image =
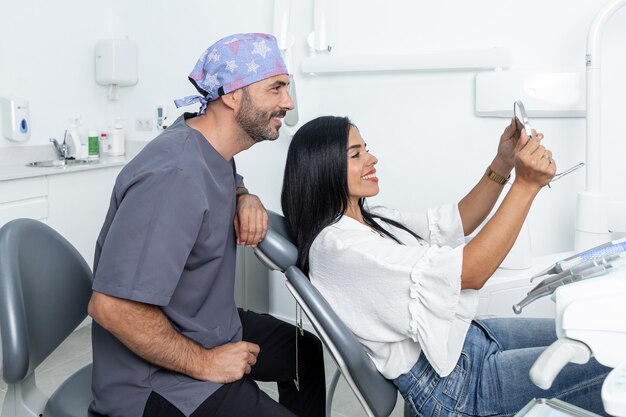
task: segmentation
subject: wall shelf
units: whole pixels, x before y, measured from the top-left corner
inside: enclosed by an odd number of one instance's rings
[[[321,56],[302,58],[301,71],[307,73],[330,73],[363,72],[412,71],[449,71],[472,70],[491,70],[508,68],[511,64],[511,58],[508,48],[497,47],[493,48],[411,54],[379,55],[374,54],[347,56]]]

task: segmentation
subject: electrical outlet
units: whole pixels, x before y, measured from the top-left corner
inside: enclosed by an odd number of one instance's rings
[[[150,118],[136,118],[135,125],[135,130],[138,131],[152,131],[153,129],[153,120]]]

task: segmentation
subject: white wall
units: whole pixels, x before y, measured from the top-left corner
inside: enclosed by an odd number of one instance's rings
[[[31,139],[24,143],[14,143],[0,137],[0,148],[8,146],[29,146],[47,144],[49,137],[61,138],[71,116],[80,114],[85,125],[97,129],[106,126],[109,107],[106,102],[106,92],[94,82],[94,68],[93,47],[97,39],[110,36],[109,24],[112,20],[111,11],[106,2],[71,0],[60,2],[52,2],[29,0],[1,0],[0,5],[0,96],[15,95],[29,100],[31,119]]]
[[[181,113],[173,108],[172,99],[195,93],[186,78],[200,53],[212,42],[234,31],[272,31],[273,0],[204,1],[83,1],[47,2],[30,0],[2,1],[0,7],[0,95],[14,94],[30,99],[33,136],[25,146],[46,144],[48,136],[61,136],[70,115],[81,113],[86,125],[101,129],[118,117],[126,119],[128,138],[148,140],[158,132],[134,132],[135,117],[153,117],[156,105],[167,103],[171,120]],[[411,211],[458,199],[476,182],[495,153],[498,137],[508,120],[474,116],[474,71],[393,73],[311,76],[296,70],[300,117],[303,122],[321,114],[349,115],[359,127],[372,152],[378,155],[381,195],[373,201]],[[604,2],[597,0],[514,1],[504,0],[416,2],[412,0],[374,1],[345,0],[333,3],[333,55],[426,52],[502,46],[512,51],[513,69],[535,69],[541,71],[584,71],[586,35],[594,15]],[[622,98],[626,92],[626,10],[621,10],[611,21],[605,33],[603,107],[604,151],[604,182],[613,195],[626,200],[626,188],[622,184],[625,149]],[[572,249],[576,193],[584,188],[584,170],[580,170],[540,193],[528,219],[535,255]],[[139,85],[119,90],[120,101],[111,104],[106,98],[106,89],[93,81],[93,45],[100,38],[127,36],[139,44]],[[288,139],[285,134],[278,142],[261,144],[236,158],[249,188],[260,195],[269,209],[280,210],[279,193]],[[536,119],[533,125],[545,134],[544,143],[553,149],[559,168],[566,168],[585,159],[585,121],[580,119]],[[295,63],[308,54],[305,38],[312,29],[312,0],[293,1],[292,20]],[[280,314],[293,314],[277,295],[275,309]],[[13,144],[0,137],[0,149]]]

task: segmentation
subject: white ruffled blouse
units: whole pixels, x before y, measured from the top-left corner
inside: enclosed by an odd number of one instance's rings
[[[439,375],[446,376],[453,370],[460,354],[469,325],[475,314],[478,304],[478,292],[474,290],[461,290],[461,275],[464,238],[460,216],[456,205],[447,205],[431,210],[424,214],[409,214],[383,208],[373,209],[372,212],[397,221],[416,233],[424,240],[418,241],[407,232],[381,221],[379,223],[405,244],[401,245],[390,238],[382,236],[368,227],[347,216],[343,216],[338,222],[325,228],[314,240],[309,255],[310,279],[362,344],[380,372],[388,379],[393,379],[410,370],[422,352]]]

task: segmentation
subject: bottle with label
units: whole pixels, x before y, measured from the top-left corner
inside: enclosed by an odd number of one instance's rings
[[[109,152],[109,141],[108,136],[106,132],[102,132],[100,135],[99,140],[99,150],[100,158],[101,160],[106,158]]]
[[[109,150],[109,156],[121,156],[125,154],[125,138],[124,131],[122,123],[118,120],[115,125],[113,129],[111,134]]]
[[[88,158],[91,159],[99,159],[100,154],[99,150],[99,135],[94,131],[90,131],[88,134]]]

